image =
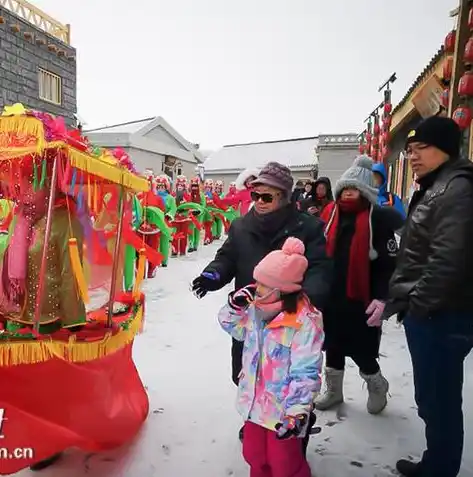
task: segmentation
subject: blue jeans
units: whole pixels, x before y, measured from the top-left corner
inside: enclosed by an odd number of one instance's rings
[[[418,407],[418,414],[425,423],[425,431],[427,446],[421,462],[422,476],[435,477],[456,477],[460,471],[464,437],[464,427],[462,407],[462,397],[464,378],[464,360],[473,348],[473,310],[472,313],[444,313],[433,316],[429,319],[422,319],[407,315],[404,322],[408,346],[412,358],[416,402]]]

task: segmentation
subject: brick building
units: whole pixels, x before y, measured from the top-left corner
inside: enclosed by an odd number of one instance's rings
[[[28,108],[47,112],[59,116],[63,116],[70,125],[74,125],[77,108],[76,93],[76,51],[70,44],[70,26],[61,24],[25,0],[0,0],[0,110],[6,105],[21,103]]]

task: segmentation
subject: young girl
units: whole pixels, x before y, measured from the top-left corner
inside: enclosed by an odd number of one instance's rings
[[[322,359],[323,329],[321,313],[311,305],[301,286],[308,264],[304,254],[304,244],[298,239],[291,237],[284,242],[283,249],[274,251],[265,256],[255,268],[253,274],[256,284],[231,293],[227,303],[219,313],[220,325],[235,339],[244,342],[243,363],[239,381],[238,408],[245,421],[243,443],[243,456],[251,468],[250,477],[310,477],[311,472],[304,455],[302,440],[306,435],[315,394],[320,390]]]

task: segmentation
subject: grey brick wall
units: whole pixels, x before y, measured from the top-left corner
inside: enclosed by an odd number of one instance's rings
[[[0,15],[5,20],[0,25],[0,110],[6,105],[17,103],[22,103],[28,108],[46,112],[59,116],[63,116],[69,125],[75,124],[74,114],[77,110],[76,83],[76,50],[13,14],[9,11],[0,7]],[[44,69],[61,77],[62,81],[62,104],[59,106],[39,99],[38,68]],[[61,57],[48,49],[48,44],[53,44],[59,49],[66,52],[66,57]],[[11,28],[11,24],[19,24],[20,32],[14,32]],[[36,43],[37,37],[42,39],[47,43],[41,46]],[[33,36],[32,40],[25,38],[24,32],[31,32]],[[72,56],[73,60],[66,58]]]

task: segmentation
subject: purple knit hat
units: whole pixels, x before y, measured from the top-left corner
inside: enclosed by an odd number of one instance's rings
[[[268,162],[260,172],[256,180],[251,183],[252,186],[265,185],[276,188],[284,192],[289,196],[292,191],[294,181],[290,169],[286,166],[277,162]]]

